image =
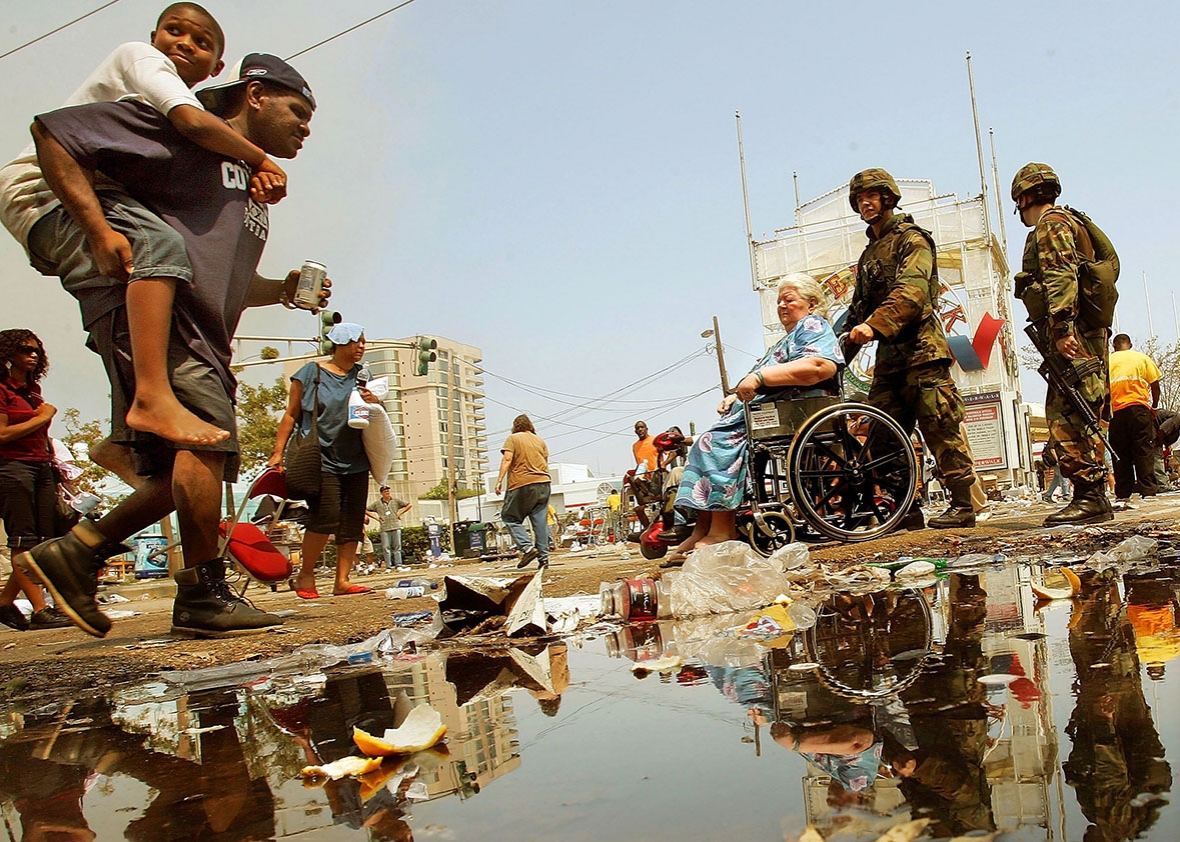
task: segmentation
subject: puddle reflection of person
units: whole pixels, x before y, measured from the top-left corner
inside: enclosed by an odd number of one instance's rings
[[[1120,601],[1116,576],[1110,573],[1085,575],[1081,594],[1073,601],[1068,643],[1076,672],[1076,704],[1066,729],[1073,743],[1063,767],[1066,783],[1075,788],[1078,804],[1088,823],[1085,840],[1118,840],[1138,838],[1156,823],[1165,794],[1171,790],[1172,773],[1143,692],[1133,628]]]
[[[235,695],[226,691],[189,696],[188,709],[200,711],[201,732],[197,735],[199,764],[147,748],[145,735],[128,733],[112,721],[109,703],[103,699],[79,703],[68,711],[70,722],[90,722],[90,728],[65,727],[59,720],[26,721],[26,728],[0,745],[0,797],[11,798],[21,816],[25,840],[72,840],[82,842],[95,838],[82,813],[82,797],[99,776],[125,776],[140,781],[155,792],[151,802],[126,828],[125,837],[132,842],[164,840],[216,840],[228,842],[270,839],[274,836],[274,801],[265,777],[251,779],[233,722],[239,708]]]
[[[910,805],[913,816],[933,818],[932,836],[959,836],[975,830],[990,831],[995,829],[990,799],[992,794],[982,765],[988,746],[989,714],[996,712],[986,700],[986,687],[977,680],[991,669],[981,645],[986,612],[986,595],[977,576],[950,575],[950,615],[946,642],[942,655],[927,666],[900,695],[908,715],[916,744],[911,749],[887,734],[882,757],[900,779],[899,786]]]
[[[784,748],[796,752],[821,769],[840,785],[845,792],[860,793],[872,787],[880,771],[882,744],[871,728],[855,723],[845,723],[814,725],[796,725],[786,722],[768,722],[761,709],[756,708],[749,711],[750,720],[762,728],[769,724],[772,741]]]

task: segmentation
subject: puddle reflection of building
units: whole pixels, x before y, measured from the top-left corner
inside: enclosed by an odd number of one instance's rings
[[[988,702],[1001,708],[998,732],[991,736],[992,745],[984,756],[984,770],[992,789],[992,808],[998,828],[1044,828],[1048,839],[1061,819],[1063,808],[1057,778],[1059,736],[1054,718],[1052,698],[1048,692],[1049,647],[1043,619],[1029,585],[1030,569],[1024,565],[1009,564],[1003,567],[991,567],[979,577],[987,593],[982,649],[988,663],[988,673],[1014,676],[1010,683],[988,685]]]
[[[54,716],[24,716],[0,743],[0,795],[13,819],[35,831],[49,823],[61,829],[62,839],[94,839],[82,810],[82,796],[102,775],[137,779],[154,791],[141,815],[128,825],[128,839],[247,839],[286,838],[337,824],[363,828],[371,839],[409,839],[407,784],[418,783],[417,800],[437,799],[454,793],[465,799],[520,765],[510,690],[526,688],[544,709],[554,712],[569,681],[565,644],[475,658],[485,673],[471,674],[469,659],[441,654],[369,668],[330,670],[326,673],[256,680],[250,686],[192,692],[156,683],[117,693],[115,699],[66,705]],[[426,702],[439,711],[447,728],[447,753],[420,763],[416,779],[394,774],[388,786],[376,787],[350,778],[330,783],[322,789],[304,787],[300,768],[358,753],[351,737],[354,725],[378,734],[398,724],[412,706]],[[104,798],[89,798],[89,810],[106,808]]]

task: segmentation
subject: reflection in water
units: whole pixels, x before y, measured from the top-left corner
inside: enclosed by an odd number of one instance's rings
[[[1066,730],[1074,744],[1064,765],[1065,781],[1076,789],[1079,804],[1089,824],[1084,835],[1087,842],[1131,839],[1153,826],[1158,817],[1161,794],[1170,791],[1172,778],[1169,764],[1164,759],[1164,749],[1144,697],[1134,633],[1114,577],[1105,574],[1086,576],[1069,629],[1069,646],[1077,672],[1077,702]],[[1141,577],[1129,577],[1128,590],[1142,599],[1154,583]]]
[[[21,840],[91,840],[97,838],[82,810],[87,793],[102,781],[135,780],[150,788],[147,806],[122,829],[127,840],[261,840],[288,837],[331,826],[350,828],[371,840],[411,840],[414,836],[408,821],[411,805],[456,794],[463,800],[519,765],[514,716],[507,692],[524,687],[548,716],[556,713],[570,680],[565,643],[479,658],[479,675],[439,654],[385,665],[282,678],[259,678],[248,686],[191,692],[158,683],[102,699],[69,704],[44,715],[10,714],[6,738],[0,741],[0,801],[18,821]],[[363,777],[319,782],[320,789],[300,785],[300,768],[361,754],[351,738],[354,726],[375,734],[399,725],[415,704],[424,702],[439,710],[449,731],[446,748],[385,761],[380,769]]]
[[[1032,599],[1028,569],[1012,567],[971,576],[955,573],[924,591],[891,588],[868,594],[836,594],[817,606],[817,625],[766,651],[733,639],[742,622],[715,618],[627,627],[614,639],[612,652],[639,661],[674,653],[685,659],[678,683],[694,684],[702,674],[728,699],[747,708],[759,752],[767,725],[772,742],[807,759],[803,798],[807,819],[822,834],[880,832],[908,817],[930,819],[926,835],[937,838],[1020,829],[1024,838],[1083,838],[1066,830],[1075,808],[1064,800],[1061,781],[1077,789],[1077,806],[1089,823],[1086,840],[1129,840],[1151,828],[1171,786],[1170,766],[1142,690],[1138,653],[1149,677],[1163,680],[1165,663],[1180,653],[1175,580],[1162,574],[1093,577],[1073,606],[1067,641],[1074,661],[1077,704],[1065,733],[1073,740],[1068,760],[1058,766],[1058,733],[1049,696],[1049,651],[1044,612],[1058,607]],[[1120,580],[1126,589],[1127,609],[1119,601]]]
[[[0,717],[0,808],[9,840],[59,840],[470,839],[724,839],[727,822],[739,828],[727,838],[796,838],[808,823],[829,839],[868,842],[904,820],[928,818],[927,837],[985,836],[999,829],[1012,842],[1173,840],[1180,813],[1170,802],[1170,754],[1180,748],[1180,724],[1176,721],[1177,584],[1162,572],[1090,575],[1074,602],[1036,603],[1031,595],[1029,568],[1012,565],[972,576],[954,573],[926,588],[838,594],[816,604],[816,625],[766,641],[739,637],[746,614],[626,626],[604,640],[607,654],[640,662],[671,654],[683,659],[678,673],[638,682],[603,655],[600,641],[407,656],[367,667],[321,670],[308,661],[302,674],[236,677],[246,685],[208,689],[193,672],[90,699],[27,711],[7,708]],[[357,754],[352,728],[381,733],[423,702],[438,710],[447,728],[447,750],[390,761],[363,777],[305,786],[299,769]]]

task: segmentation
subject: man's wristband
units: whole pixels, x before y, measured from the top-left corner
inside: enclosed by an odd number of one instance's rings
[[[757,371],[753,373],[753,374],[758,383],[758,387],[764,387],[765,383],[764,377],[761,371]]]

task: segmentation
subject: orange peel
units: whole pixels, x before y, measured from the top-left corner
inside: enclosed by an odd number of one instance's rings
[[[1044,600],[1071,599],[1081,591],[1081,581],[1077,574],[1071,569],[1067,567],[1061,567],[1049,573],[1059,573],[1065,579],[1065,584],[1061,586],[1050,586],[1043,583],[1039,584],[1031,583],[1031,590],[1038,599]]]
[[[447,730],[438,711],[425,704],[414,708],[398,728],[386,730],[381,738],[356,727],[352,730],[354,742],[363,753],[370,757],[386,757],[396,755],[410,754],[430,748],[439,742]]]

